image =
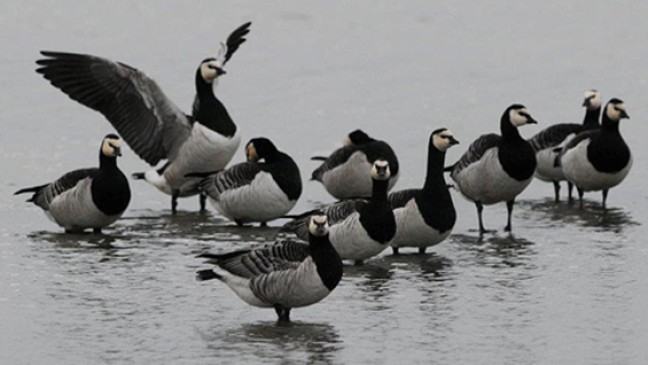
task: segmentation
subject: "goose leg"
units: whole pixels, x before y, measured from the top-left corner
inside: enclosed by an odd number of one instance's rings
[[[477,209],[478,214],[479,230],[480,235],[483,235],[485,232],[486,234],[486,229],[484,227],[482,217],[483,206],[481,202],[475,202]]]
[[[278,321],[281,322],[289,322],[290,320],[290,308],[285,308],[279,304],[275,304],[274,307],[278,317]]]
[[[359,267],[359,266],[363,266],[364,264],[363,260],[355,260],[354,262],[354,266]]]
[[[202,212],[206,211],[206,198],[207,198],[206,194],[205,194],[201,192],[199,195],[200,212]]]
[[[425,254],[426,250],[426,247],[419,247],[418,251],[420,255],[421,254]]]
[[[610,189],[603,189],[602,194],[603,198],[602,203],[603,209],[606,210],[606,202],[609,190]]]
[[[511,220],[514,202],[514,199],[506,202],[507,208],[507,224],[504,230],[508,232],[511,232],[512,229]]]
[[[577,186],[577,190],[579,197],[579,205],[582,210],[583,207],[583,200],[584,190],[581,188]]]
[[[102,233],[102,229],[100,228],[94,228],[93,231],[94,234],[100,234]]]
[[[267,222],[260,222],[259,226],[262,227],[267,227]]]
[[[555,196],[555,201],[557,204],[560,200],[560,183],[557,181],[553,181]]]
[[[574,185],[570,182],[569,181],[567,182],[568,186],[568,201],[571,203],[573,200],[572,194]]]
[[[172,194],[171,207],[172,213],[174,216],[177,212],[177,200],[179,196],[179,191],[174,191]]]
[[[397,255],[396,256],[400,255],[399,251],[399,247],[393,246],[392,247],[393,255]]]

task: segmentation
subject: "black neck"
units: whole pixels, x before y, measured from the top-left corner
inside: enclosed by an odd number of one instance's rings
[[[599,127],[599,119],[601,112],[601,108],[600,106],[597,108],[592,109],[588,108],[586,109],[586,113],[584,118],[583,125],[586,129],[594,129]]]
[[[387,201],[387,196],[389,181],[389,179],[385,180],[377,180],[373,179],[372,194],[370,202],[382,202]]]
[[[423,190],[429,192],[434,191],[441,186],[445,186],[445,181],[443,175],[444,164],[445,158],[445,151],[439,151],[433,144],[432,140],[430,140],[428,150],[427,173],[424,185]]]
[[[117,158],[115,157],[110,157],[105,155],[100,151],[99,165],[100,169],[101,170],[105,170],[118,169],[117,164]]]
[[[317,268],[317,271],[323,283],[329,290],[333,290],[338,284],[343,274],[343,265],[340,256],[329,241],[328,235],[322,236],[315,236],[309,233],[309,243],[312,258]]]
[[[523,140],[519,133],[518,128],[513,125],[509,119],[508,112],[502,116],[500,126],[502,136],[504,141],[514,141]]]
[[[615,133],[619,134],[619,121],[613,121],[608,117],[606,113],[603,113],[601,126],[601,130],[606,132]]]
[[[196,100],[194,103],[193,118],[210,129],[227,137],[232,137],[236,131],[236,127],[223,104],[216,98],[213,92],[213,85],[204,80],[198,68],[196,75]]]

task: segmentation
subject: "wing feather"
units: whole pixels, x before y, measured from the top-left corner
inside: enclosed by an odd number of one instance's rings
[[[498,146],[502,137],[496,134],[493,133],[487,134],[481,136],[470,145],[468,151],[453,165],[452,174],[456,174],[471,164],[481,159],[487,150]]]

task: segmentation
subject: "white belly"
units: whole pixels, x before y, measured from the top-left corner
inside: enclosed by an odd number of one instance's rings
[[[157,183],[152,183],[160,190],[170,195],[174,190],[178,190],[181,196],[190,196],[198,193],[197,186],[201,179],[184,177],[187,173],[204,172],[212,172],[224,169],[230,161],[238,148],[240,143],[240,134],[238,130],[232,138],[225,137],[196,122],[188,139],[181,147],[173,161],[164,172]],[[147,174],[152,173],[158,173],[150,170]]]
[[[562,168],[566,178],[577,186],[585,191],[594,191],[612,188],[622,182],[629,172],[633,161],[631,157],[628,163],[623,169],[616,173],[606,173],[597,171],[587,158],[587,147],[590,141],[585,139],[575,147],[569,150],[562,156],[561,161]]]
[[[342,222],[332,225],[329,232],[331,242],[334,247],[342,259],[359,260],[364,260],[377,255],[383,251],[389,244],[381,244],[371,239],[359,221],[359,213],[352,214]]]
[[[272,178],[271,174],[261,171],[249,185],[223,192],[219,195],[218,200],[210,199],[213,205],[218,212],[229,219],[234,220],[239,220],[243,222],[265,222],[279,218],[287,213],[293,208],[297,201],[289,199]]]
[[[73,188],[61,194],[53,199],[47,212],[48,217],[65,229],[71,231],[81,231],[88,228],[103,228],[113,223],[120,218],[123,213],[112,215],[106,215],[97,208],[92,200],[91,189],[91,179],[87,178],[82,180]]]
[[[396,234],[390,243],[391,246],[398,247],[427,247],[435,245],[446,239],[451,234],[452,228],[442,233],[426,224],[418,208],[415,200],[411,199],[405,206],[394,210],[394,214],[397,227]]]
[[[499,161],[497,154],[497,148],[493,148],[488,150],[482,158],[477,162],[471,164],[462,170],[457,174],[452,174],[452,178],[456,183],[461,193],[468,199],[472,201],[479,201],[483,204],[487,205],[505,201],[509,201],[513,199],[518,195],[530,184],[532,177],[522,181],[511,178],[503,169]]]

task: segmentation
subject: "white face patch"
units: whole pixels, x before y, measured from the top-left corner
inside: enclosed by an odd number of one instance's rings
[[[598,109],[601,105],[601,97],[600,93],[596,90],[590,90],[586,91],[584,96],[586,100],[589,100],[589,108],[594,109]]]
[[[346,147],[354,145],[353,144],[353,143],[349,137],[350,136],[346,136],[343,141],[343,145]]]
[[[327,218],[325,215],[313,215],[310,219],[309,226],[308,228],[310,233],[315,236],[323,236],[328,233],[329,229]]]
[[[512,124],[517,127],[521,126],[527,123],[529,119],[523,114],[529,115],[531,115],[530,114],[526,108],[522,108],[524,109],[513,109],[509,111],[509,118]]]
[[[256,162],[260,159],[253,143],[249,143],[246,147],[246,156],[248,160],[249,161]]]
[[[372,166],[370,174],[373,179],[378,180],[387,180],[391,177],[391,173],[388,162],[384,160],[376,160]]]
[[[201,75],[203,79],[207,82],[211,82],[218,77],[216,68],[221,68],[220,62],[216,60],[212,60],[204,62],[200,65]]]
[[[101,150],[103,155],[110,157],[116,157],[115,148],[121,148],[122,144],[122,141],[123,140],[119,139],[105,138],[102,144],[102,148]]]
[[[433,145],[440,151],[446,151],[452,145],[451,142],[453,135],[449,130],[445,130],[445,131],[438,133],[433,136]]]
[[[608,103],[607,107],[606,108],[606,113],[608,117],[610,120],[618,122],[621,118],[622,114],[623,111],[625,115],[626,108],[624,103],[612,104],[614,103]]]

